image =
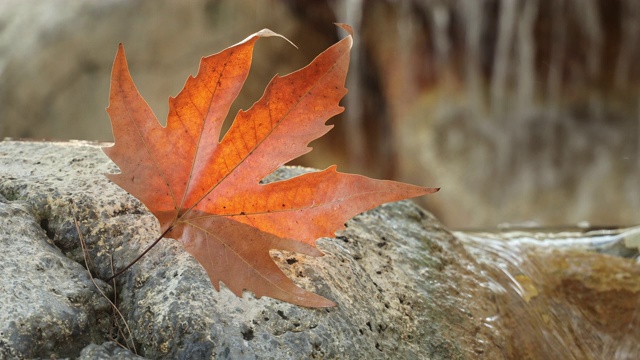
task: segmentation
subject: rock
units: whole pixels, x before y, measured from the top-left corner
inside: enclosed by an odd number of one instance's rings
[[[102,345],[90,344],[83,349],[80,354],[79,360],[126,360],[145,359],[134,354],[129,350],[119,346],[113,342],[106,342]]]
[[[315,259],[298,254],[272,251],[275,260],[299,285],[339,303],[335,309],[307,309],[268,298],[257,299],[248,292],[240,299],[223,287],[216,293],[202,267],[175,241],[166,238],[117,280],[114,291],[98,279],[97,284],[118,306],[132,332],[137,354],[150,359],[242,358],[281,359],[321,358],[470,359],[503,357],[495,342],[496,330],[483,325],[483,320],[496,311],[478,267],[458,240],[432,216],[410,201],[387,204],[353,218],[336,238],[318,240],[317,245],[326,255]],[[160,234],[157,222],[138,201],[102,176],[117,169],[96,145],[78,142],[58,143],[5,141],[0,143],[0,193],[3,197],[0,233],[6,256],[0,257],[3,318],[0,336],[0,356],[13,358],[57,356],[90,359],[133,357],[133,352],[116,349],[111,337],[115,327],[109,320],[112,309],[88,278],[73,217],[77,217],[80,229],[95,267],[94,276],[104,279],[133,259]],[[288,177],[302,170],[285,166],[276,176]],[[125,345],[126,336],[114,339]],[[5,277],[6,269],[16,269]]]
[[[110,309],[106,300],[99,295],[89,277],[85,268],[67,257],[57,248],[47,236],[52,236],[46,225],[47,220],[38,217],[28,203],[9,201],[0,195],[0,246],[2,250],[0,290],[0,303],[2,307],[0,314],[0,358],[68,357],[78,353],[82,348],[82,344],[100,339],[108,327]]]
[[[110,182],[102,174],[118,171],[95,144],[77,142],[61,143],[0,141],[0,240],[5,254],[0,258],[0,304],[0,358],[32,358],[131,359],[143,357],[151,359],[230,358],[297,359],[301,358],[488,359],[511,358],[594,358],[630,359],[638,357],[640,273],[638,250],[631,241],[639,229],[581,234],[535,234],[518,231],[505,234],[450,233],[439,221],[410,201],[387,204],[353,218],[335,238],[316,242],[326,256],[315,258],[284,252],[272,251],[273,258],[298,285],[336,301],[340,305],[329,309],[307,309],[267,298],[257,299],[249,292],[239,299],[224,287],[216,293],[203,269],[177,242],[167,238],[110,286],[101,281],[131,261],[159,234],[157,222],[138,201]],[[95,285],[87,273],[74,216],[93,260]],[[275,180],[294,176],[309,169],[284,167],[267,180]],[[132,334],[126,328],[102,293],[116,304]]]
[[[495,289],[493,301],[497,308],[496,314],[487,320],[487,324],[499,328],[501,347],[509,359],[640,359],[640,280],[640,266],[638,249],[625,246],[625,240],[639,232],[637,228],[581,232],[571,229],[556,233],[514,230],[498,233],[454,233],[487,274],[487,285]]]

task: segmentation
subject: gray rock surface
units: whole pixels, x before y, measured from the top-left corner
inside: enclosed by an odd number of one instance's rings
[[[337,302],[339,307],[327,309],[306,309],[268,298],[257,299],[247,292],[239,299],[224,287],[216,293],[203,269],[177,242],[167,238],[118,279],[115,289],[96,281],[107,295],[113,297],[132,331],[137,354],[150,359],[248,358],[273,359],[325,358],[364,359],[451,359],[500,358],[493,331],[481,323],[484,317],[495,312],[476,265],[456,239],[435,218],[410,201],[387,204],[353,218],[336,238],[319,240],[317,245],[326,255],[319,258],[274,251],[272,255],[287,274],[301,286]],[[113,268],[122,268],[159,235],[158,223],[138,201],[102,176],[117,169],[95,144],[79,143],[55,143],[0,141],[0,238],[4,250],[1,258],[0,358],[69,357],[87,359],[132,358],[133,352],[119,349],[110,339],[125,344],[123,336],[113,339],[112,309],[88,278],[73,217],[77,217],[96,269],[95,276],[106,280]],[[282,168],[276,176],[289,177],[302,171],[298,168]]]
[[[96,291],[85,269],[77,263],[65,256],[51,241],[48,237],[52,234],[45,229],[47,220],[34,215],[27,203],[10,201],[0,195],[0,246],[2,250],[0,292],[0,358],[24,357],[29,358],[43,356],[65,357],[75,354],[82,349],[82,344],[101,339],[101,330],[109,321],[108,304]],[[68,342],[69,338],[75,338],[74,342]]]
[[[113,342],[106,342],[102,345],[90,344],[82,350],[78,359],[81,360],[128,360],[145,359],[136,355],[124,348],[119,346]]]

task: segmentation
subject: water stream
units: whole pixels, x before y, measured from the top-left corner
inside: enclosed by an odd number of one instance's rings
[[[492,232],[455,232],[469,253],[473,255],[481,266],[486,288],[494,299],[497,311],[484,319],[484,325],[496,331],[496,340],[507,358],[526,359],[640,359],[640,256],[638,250],[640,243],[640,227],[622,229],[589,231],[574,229],[557,232],[530,230],[511,230]]]

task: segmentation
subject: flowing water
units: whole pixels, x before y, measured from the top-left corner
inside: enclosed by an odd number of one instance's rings
[[[486,288],[494,299],[497,312],[484,319],[484,325],[495,331],[497,342],[507,358],[526,359],[640,359],[640,258],[638,250],[640,243],[640,227],[614,230],[581,231],[577,229],[555,232],[530,230],[526,231],[510,230],[494,232],[456,232],[455,234],[481,265]]]

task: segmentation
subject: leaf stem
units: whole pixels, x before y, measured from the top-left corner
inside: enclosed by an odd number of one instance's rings
[[[173,229],[173,225],[165,231],[149,246],[135,259],[125,267],[104,281],[107,282],[107,283],[119,276],[127,270],[137,262],[159,242],[167,233]]]

